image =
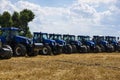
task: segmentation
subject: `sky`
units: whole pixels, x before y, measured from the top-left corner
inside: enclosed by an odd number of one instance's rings
[[[18,11],[19,12],[24,9],[29,9],[33,11],[35,15],[35,17],[33,21],[29,23],[29,27],[31,32],[39,32],[56,33],[65,34],[84,35],[91,35],[89,36],[96,35],[104,35],[119,36],[120,38],[120,20],[119,22],[120,16],[120,0],[0,0],[0,13],[1,15],[4,11],[8,11],[12,14],[14,11]]]

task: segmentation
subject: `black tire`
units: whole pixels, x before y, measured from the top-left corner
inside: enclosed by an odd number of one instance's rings
[[[25,46],[21,44],[17,44],[14,49],[14,56],[25,56],[27,52],[26,47]]]
[[[59,54],[63,52],[62,50],[63,46],[57,45],[57,49],[56,53]]]
[[[114,52],[115,50],[115,49],[113,45],[109,45],[111,46],[111,52]]]
[[[114,51],[114,47],[112,45],[108,45],[107,48],[107,52],[113,52]]]
[[[117,46],[117,51],[120,52],[120,45]]]
[[[72,52],[72,46],[71,45],[67,45],[63,47],[63,52],[67,54],[71,54]]]
[[[44,46],[42,50],[42,55],[51,55],[52,51],[50,46]]]
[[[76,53],[77,52],[77,48],[76,45],[72,45],[72,53]]]
[[[101,52],[105,52],[106,50],[104,46],[102,45],[101,46],[100,44]]]
[[[79,49],[80,53],[87,53],[87,46],[83,45],[84,46],[80,46],[80,51]]]
[[[86,46],[87,48],[87,53],[90,53],[90,46]]]
[[[101,52],[101,48],[98,46],[96,46],[94,50],[95,53],[97,53]]]
[[[8,45],[3,45],[3,47],[4,48],[0,49],[0,58],[3,59],[10,59],[13,55],[12,48]]]

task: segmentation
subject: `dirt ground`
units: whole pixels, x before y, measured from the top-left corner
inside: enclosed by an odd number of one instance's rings
[[[77,53],[79,54],[64,54],[53,56],[44,56],[40,55],[35,57],[15,57],[8,60],[0,60],[0,80],[120,80],[120,53],[100,53],[94,54],[96,53],[81,54]]]

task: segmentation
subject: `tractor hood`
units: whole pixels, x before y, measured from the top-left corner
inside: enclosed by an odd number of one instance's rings
[[[82,45],[82,43],[81,42],[76,40],[74,42],[73,40],[69,42],[72,44],[77,45]]]
[[[101,39],[100,44],[107,45],[109,43],[107,41],[103,40],[102,41]]]
[[[94,46],[96,44],[92,41],[87,41],[87,43],[86,41],[87,45]]]
[[[55,45],[56,41],[55,43],[55,40],[45,39],[44,38],[43,43],[51,44],[49,45]]]
[[[117,45],[118,43],[118,42],[114,40],[114,41],[111,42],[112,44]]]
[[[65,41],[63,40],[55,40],[57,43],[61,45],[65,45]]]
[[[31,44],[31,40],[29,38],[21,36],[15,36],[14,38],[17,43],[22,43],[27,44]]]

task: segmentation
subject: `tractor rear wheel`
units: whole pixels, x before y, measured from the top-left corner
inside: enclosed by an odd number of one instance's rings
[[[72,53],[72,46],[70,45],[65,46],[67,47],[66,52],[66,53],[70,53],[68,54]]]
[[[96,46],[94,50],[95,53],[101,52],[101,48],[98,46]]]
[[[69,54],[73,53],[72,52],[72,46],[70,45],[65,45],[63,48],[63,52]]]
[[[107,52],[113,52],[114,51],[114,47],[112,45],[108,45],[107,48]]]
[[[100,44],[101,52],[105,52],[106,50],[104,46],[102,45],[101,46]]]
[[[0,49],[0,58],[3,59],[10,59],[13,55],[12,48],[8,45],[3,45],[3,48]]]
[[[87,53],[87,46],[84,45],[80,47],[80,51],[78,52],[83,53]]]
[[[72,45],[72,52],[75,53],[77,52],[77,49],[76,45]]]
[[[90,53],[90,46],[86,46],[87,48],[87,53]]]
[[[17,44],[14,49],[14,55],[17,56],[25,56],[27,52],[27,51],[25,46],[21,44]]]
[[[56,50],[57,54],[59,54],[63,52],[62,50],[62,46],[58,45],[57,46],[57,52]]]

